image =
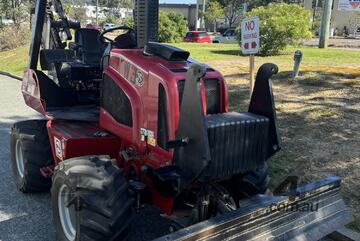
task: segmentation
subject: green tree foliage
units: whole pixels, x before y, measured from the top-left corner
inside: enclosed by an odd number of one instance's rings
[[[209,3],[205,13],[204,14],[205,19],[209,21],[214,23],[214,32],[216,32],[216,23],[217,19],[225,17],[224,16],[224,10],[222,6],[219,2],[215,0],[211,0]]]
[[[224,12],[225,16],[229,24],[229,27],[233,27],[233,26],[235,23],[241,16],[243,12],[243,4],[248,2],[248,0],[218,0],[218,1],[223,7]]]
[[[119,1],[119,5],[120,7],[132,9],[134,7],[133,4],[133,0],[117,0]]]
[[[160,11],[159,16],[159,21],[158,38],[159,42],[165,42],[172,43],[181,42],[183,37],[186,33],[188,30],[187,23],[184,19],[182,14],[170,12],[170,13]],[[134,28],[134,21],[132,17],[127,17],[122,21],[121,25],[128,27]]]
[[[33,4],[32,1],[24,0],[0,0],[0,19],[10,19],[14,21],[15,26],[19,28],[22,23],[29,22],[30,20],[30,12],[29,10],[32,4]],[[1,20],[0,23],[1,25]]]
[[[105,18],[100,20],[99,19],[99,24],[102,26],[107,23],[112,23],[116,25],[119,25],[120,23],[120,19],[112,14],[108,12],[104,12]]]
[[[350,31],[352,31],[352,34],[355,36],[358,29],[359,27],[360,29],[360,12],[355,15],[351,17],[350,16],[349,23],[350,27]]]
[[[99,6],[113,8],[117,7],[126,8],[133,8],[133,1],[131,0],[98,0]],[[92,0],[91,3],[92,5],[96,5],[97,0]]]
[[[66,14],[68,18],[75,20],[83,24],[85,24],[87,19],[86,13],[86,9],[82,7],[74,7],[73,5],[69,4],[64,4],[63,7]]]
[[[123,26],[131,28],[134,28],[134,18],[132,17],[125,17],[127,18],[123,19],[122,23],[122,27]]]
[[[271,3],[287,3],[289,4],[294,3],[299,4],[303,3],[303,0],[248,0],[244,1],[248,4],[248,10],[250,10],[257,7],[264,6],[265,6]],[[317,1],[321,1],[323,0],[319,0]]]
[[[310,30],[311,25],[310,18],[310,11],[306,10],[302,7],[296,4],[276,3],[272,3],[267,5],[256,8],[247,14],[248,17],[258,16],[260,19],[260,53],[263,55],[277,55],[289,45],[298,44],[303,39],[309,38],[313,35]],[[241,34],[239,29],[239,35]]]
[[[182,14],[178,13],[171,12],[167,13],[167,12],[160,11],[159,16],[159,21],[158,38],[159,42],[165,42],[172,43],[181,42],[188,29],[187,25],[187,21],[185,20]]]
[[[303,2],[303,0],[214,0],[221,4],[225,12],[225,15],[229,23],[233,24],[237,19],[241,17],[242,13],[242,8],[245,3],[247,7],[247,11],[251,11],[254,7],[255,8],[262,6],[265,6],[271,3],[297,3],[299,4]],[[319,2],[324,0],[318,0]]]

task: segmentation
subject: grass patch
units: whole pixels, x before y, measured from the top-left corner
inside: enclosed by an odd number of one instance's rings
[[[28,47],[23,47],[13,50],[0,52],[0,70],[3,71],[9,72],[16,75],[21,76],[23,75],[23,71],[26,66],[28,59],[28,51],[29,53]]]
[[[303,68],[306,66],[310,66],[316,68],[316,66],[329,66],[329,71],[333,70],[330,66],[339,66],[354,67],[355,69],[359,66],[360,58],[360,52],[356,51],[339,49],[320,49],[313,47],[290,47],[283,54],[278,56],[258,57],[256,58],[256,62],[260,64],[266,62],[273,62],[279,65],[287,66],[288,69],[291,69],[293,64],[293,54],[296,49],[301,49],[304,55],[302,64]],[[236,44],[207,44],[185,43],[179,43],[173,45],[191,52],[191,57],[201,62],[206,62],[214,60],[238,59],[243,60],[247,65],[248,61],[248,57],[241,55],[240,47]],[[0,70],[9,72],[21,76],[28,60],[28,47],[23,47],[9,51],[0,52]],[[344,69],[345,73],[349,71]]]
[[[286,56],[291,57],[291,61],[293,61],[293,55],[296,50],[299,49],[303,52],[303,56],[302,63],[304,65],[313,65],[311,66],[326,65],[331,66],[338,65],[355,64],[358,66],[360,59],[360,52],[351,50],[341,49],[334,49],[330,48],[326,49],[321,49],[314,47],[308,47],[302,46],[297,48],[293,47],[287,49],[286,54],[278,56],[271,57],[275,60],[281,60],[285,58],[289,60]]]
[[[315,110],[309,113],[307,117],[311,119],[315,119],[316,120],[324,118],[337,116],[340,115],[339,111],[337,109],[333,108],[327,108],[329,109],[324,108],[324,109]]]
[[[358,89],[360,89],[360,74],[359,77],[355,79],[350,79],[346,81],[343,82],[346,86]]]
[[[360,61],[360,52],[351,50],[339,49],[334,49],[330,48],[326,49],[321,49],[313,47],[308,47],[302,46],[297,48],[293,47],[288,48],[282,55],[264,57],[258,56],[256,61],[265,62],[271,61],[280,63],[293,64],[293,55],[296,50],[299,49],[303,52],[303,56],[302,65],[326,65],[335,66],[333,65],[358,64]],[[191,53],[191,57],[199,61],[204,62],[215,59],[225,59],[237,57],[247,59],[247,57],[241,55],[241,51],[239,45],[235,44],[207,44],[185,43],[173,44],[178,47],[186,50]]]
[[[205,62],[210,60],[219,59],[225,59],[237,57],[241,55],[241,51],[239,46],[235,44],[207,44],[185,43],[179,43],[177,44],[171,44],[173,45],[180,48],[188,51],[191,53],[191,57],[201,62]]]

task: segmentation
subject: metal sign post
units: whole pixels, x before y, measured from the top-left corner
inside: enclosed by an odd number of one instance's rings
[[[253,17],[251,18],[245,18],[241,23],[241,33],[242,53],[245,54],[249,54],[250,80],[250,96],[251,98],[253,87],[254,87],[255,77],[255,56],[253,56],[259,52],[259,36],[260,38],[259,29],[260,21],[258,17]]]
[[[250,75],[250,97],[251,97],[254,86],[255,78],[255,69],[254,71],[255,65],[255,57],[252,53],[249,57],[249,61]]]

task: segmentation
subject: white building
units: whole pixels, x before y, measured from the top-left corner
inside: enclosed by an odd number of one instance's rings
[[[117,16],[121,19],[123,19],[127,17],[131,17],[133,16],[133,12],[132,9],[122,8],[112,8],[111,11]],[[96,19],[96,6],[92,5],[87,5],[84,7],[86,10],[86,15],[88,19],[88,22],[90,22],[94,19]],[[106,17],[106,13],[110,11],[110,9],[106,7],[98,7],[98,19],[101,20],[105,19]]]
[[[360,11],[342,11],[338,10],[338,5],[340,0],[334,0],[333,3],[333,8],[331,16],[331,28],[336,31],[338,35],[343,35],[345,26],[349,34],[353,33],[355,29],[356,28],[360,27],[360,26],[354,26],[354,24],[350,23],[356,18],[359,13],[360,15]],[[315,7],[313,4],[313,0],[304,0],[304,7],[307,9],[311,9],[313,12]],[[321,6],[317,6],[320,7],[321,9]]]

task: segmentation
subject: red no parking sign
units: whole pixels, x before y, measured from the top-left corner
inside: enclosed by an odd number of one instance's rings
[[[245,18],[241,23],[241,33],[242,53],[245,54],[255,54],[259,52],[259,37],[260,35],[259,30],[259,26],[260,22],[258,17],[254,17],[250,18]]]

